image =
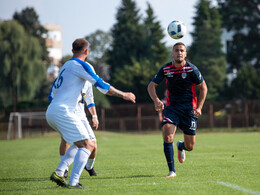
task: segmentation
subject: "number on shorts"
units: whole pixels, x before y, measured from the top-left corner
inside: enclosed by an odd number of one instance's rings
[[[192,130],[196,130],[196,122],[195,121],[191,121],[191,125],[190,129]]]

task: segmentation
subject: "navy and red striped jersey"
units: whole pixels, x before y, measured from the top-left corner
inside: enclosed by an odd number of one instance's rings
[[[186,63],[182,65],[184,66],[178,68],[174,66],[175,65],[171,62],[170,62],[164,65],[158,72],[155,76],[152,81],[156,83],[156,84],[160,84],[164,79],[165,78],[166,79],[167,95],[167,101],[166,106],[172,106],[175,108],[185,109],[186,110],[193,109],[197,108],[197,98],[195,90],[195,86],[199,84],[204,80],[200,72],[196,66],[186,61]]]

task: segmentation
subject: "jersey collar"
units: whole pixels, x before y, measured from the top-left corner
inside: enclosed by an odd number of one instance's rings
[[[186,63],[185,59],[181,67],[176,67],[174,63],[173,61],[172,64],[176,69],[182,69]]]

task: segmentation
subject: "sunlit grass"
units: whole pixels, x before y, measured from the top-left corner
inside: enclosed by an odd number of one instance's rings
[[[160,133],[147,134],[129,134],[111,133],[98,131],[96,132],[98,143],[98,153],[95,165],[95,169],[98,173],[98,177],[91,177],[84,171],[79,181],[88,189],[86,190],[71,190],[59,187],[50,181],[49,177],[56,168],[59,162],[59,153],[58,151],[60,139],[57,133],[45,134],[43,138],[34,138],[11,141],[0,141],[0,194],[72,194],[76,193],[101,194],[210,194],[241,194],[260,193],[260,134],[256,132],[246,133],[198,133],[196,139],[196,145],[194,151],[187,153],[185,163],[181,164],[177,160],[175,144],[174,146],[175,158],[175,162],[177,177],[169,179],[164,177],[168,174],[168,170],[163,152],[162,137]],[[175,142],[178,140],[183,140],[183,136],[180,132],[175,135]],[[233,188],[223,185],[221,182],[238,186]]]

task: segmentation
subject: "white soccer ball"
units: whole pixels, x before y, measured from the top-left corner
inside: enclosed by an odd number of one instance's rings
[[[185,36],[186,32],[186,27],[184,23],[180,21],[174,20],[176,21],[172,21],[168,26],[167,30],[170,37],[174,39],[179,39]]]

